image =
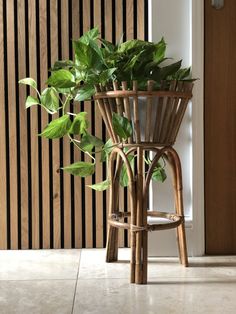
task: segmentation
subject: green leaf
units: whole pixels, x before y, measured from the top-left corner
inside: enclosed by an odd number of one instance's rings
[[[63,116],[57,119],[53,120],[48,124],[40,135],[40,136],[45,137],[50,139],[54,139],[63,137],[69,130],[71,126],[71,121],[69,115],[63,115]]]
[[[84,35],[80,37],[79,41],[85,44],[89,44],[90,40],[94,40],[98,38],[99,34],[100,34],[98,29],[99,28],[95,27],[94,28],[90,30],[83,34]]]
[[[116,68],[111,68],[103,71],[102,72],[99,76],[99,83],[102,83],[104,85],[111,79],[113,74],[116,70]]]
[[[110,180],[107,179],[107,180],[91,185],[86,185],[89,187],[97,191],[102,191],[107,190],[110,186],[111,183]]]
[[[155,181],[164,182],[167,177],[165,170],[163,167],[156,167],[153,172],[152,177],[153,180]]]
[[[55,87],[55,88],[57,92],[58,93],[62,93],[60,94],[66,95],[71,94],[71,88],[61,88]]]
[[[103,147],[101,154],[101,160],[99,161],[103,162],[106,161],[107,158],[111,152],[113,147],[114,147],[113,141],[110,138],[105,144]]]
[[[100,70],[102,65],[104,64],[102,53],[96,43],[92,42],[88,45],[87,45],[79,40],[80,41],[73,41],[73,45],[75,53],[75,60],[77,65],[89,70],[94,70],[92,71]]]
[[[89,45],[96,53],[100,58],[100,62],[102,63],[104,62],[103,57],[102,51],[100,47],[97,42],[98,41],[92,40],[90,38],[89,43]]]
[[[85,134],[87,130],[89,124],[87,118],[87,112],[80,112],[80,113],[76,115],[70,128],[69,133],[77,135],[80,134]]]
[[[52,73],[52,75],[48,78],[47,83],[49,85],[58,88],[68,88],[73,87],[76,85],[74,76],[73,75],[71,72],[65,69],[61,69],[57,71]]]
[[[113,111],[112,118],[112,122],[114,129],[115,133],[121,138],[125,140],[131,136],[132,134],[132,128],[131,124],[127,118],[125,117],[123,117],[118,114],[114,112]]]
[[[55,62],[53,66],[52,71],[56,71],[63,68],[69,68],[74,66],[76,64],[73,61],[69,60],[59,60]]]
[[[120,180],[119,182],[122,187],[127,187],[129,184],[129,180],[126,166],[127,165],[123,164],[121,169]],[[130,163],[132,169],[134,169],[134,156],[128,156],[128,159]]]
[[[31,78],[26,78],[19,80],[18,83],[28,85],[37,90],[37,84],[35,80]]]
[[[161,79],[166,79],[169,75],[173,75],[175,73],[180,69],[182,62],[182,60],[179,61],[174,63],[161,68]]]
[[[164,59],[166,50],[166,44],[163,37],[162,38],[157,44],[155,44],[154,58],[153,56],[155,62],[159,63]]]
[[[93,174],[95,171],[95,166],[93,163],[85,162],[77,162],[63,168],[62,169],[67,172],[73,175],[76,175],[82,177],[86,177]]]
[[[181,66],[182,60],[181,60],[177,62],[176,62],[161,68],[159,67],[153,67],[151,70],[151,78],[156,81],[159,82],[168,78],[169,76],[174,75],[175,75],[178,70],[179,70]]]
[[[59,100],[58,98],[56,89],[52,87],[51,87],[44,89],[44,90],[41,95],[41,102],[44,107],[55,113],[58,110],[59,106]]]
[[[91,99],[91,98],[95,93],[95,88],[93,86],[87,85],[85,85],[79,89],[78,93],[75,97],[74,100],[77,101],[82,101]]]
[[[143,49],[145,47],[150,46],[154,46],[154,44],[150,42],[145,41],[136,39],[131,39],[133,40],[129,40],[121,44],[118,49],[119,52],[124,52],[128,53],[131,50],[135,50],[136,52],[140,51],[137,49]],[[135,55],[134,53],[133,55]]]
[[[188,68],[179,69],[175,74],[170,77],[170,79],[183,80],[189,79],[190,77],[190,73],[191,69],[190,67]]]
[[[34,105],[38,105],[40,104],[38,99],[34,97],[30,96],[28,96],[26,100],[26,104],[25,102],[26,108],[28,108]]]
[[[100,38],[99,39],[102,43],[107,52],[111,53],[115,51],[115,47],[116,48],[114,44],[104,39]]]
[[[92,62],[92,49],[89,47],[84,43],[80,41],[73,41],[73,46],[75,54],[75,58],[76,64],[86,67],[91,66]]]
[[[95,136],[88,134],[84,134],[81,140],[80,146],[82,150],[90,152],[92,151],[94,147],[102,147],[104,144],[102,140]]]

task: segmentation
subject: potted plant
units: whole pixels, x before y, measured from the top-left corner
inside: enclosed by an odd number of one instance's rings
[[[37,97],[28,96],[26,100],[26,108],[36,105],[40,106],[51,115],[58,115],[58,118],[50,122],[39,135],[51,139],[57,139],[67,135],[73,145],[91,158],[91,162],[78,161],[70,165],[65,166],[63,170],[73,175],[84,177],[94,174],[95,168],[95,162],[106,162],[110,152],[115,143],[110,139],[105,143],[99,138],[89,133],[88,128],[89,123],[86,112],[73,113],[69,112],[69,103],[92,99],[95,93],[95,88],[98,84],[108,90],[114,81],[120,82],[127,81],[127,89],[131,88],[131,82],[136,81],[138,90],[146,89],[147,81],[152,81],[152,90],[168,89],[172,80],[190,80],[190,68],[181,68],[181,61],[166,64],[166,44],[163,38],[157,44],[135,39],[114,45],[110,42],[100,38],[98,28],[93,28],[77,40],[73,41],[74,60],[62,60],[55,62],[47,82],[48,87],[42,91],[38,91],[36,81],[32,78],[21,79],[18,83],[28,85],[37,92]],[[133,130],[132,123],[126,117],[122,117],[113,111],[112,122],[121,142],[132,136]],[[164,169],[165,163],[160,160],[156,167],[152,179],[163,182],[167,176]],[[109,187],[110,183],[109,178],[103,182],[95,183],[91,188],[102,191]],[[122,186],[127,186],[128,182],[125,167],[119,181]],[[146,156],[145,160],[149,165],[151,162],[150,157]]]
[[[190,68],[181,68],[181,61],[169,63],[165,56],[166,44],[163,38],[157,44],[140,40],[131,40],[115,45],[99,37],[98,29],[94,28],[83,35],[79,40],[73,41],[74,55],[74,60],[64,60],[55,62],[47,82],[48,87],[41,92],[37,88],[37,84],[33,78],[21,79],[19,83],[30,85],[37,93],[37,97],[28,96],[26,100],[26,108],[36,105],[40,106],[50,114],[58,114],[58,118],[54,119],[45,127],[40,136],[50,139],[57,139],[67,135],[71,143],[91,158],[91,162],[78,161],[63,168],[65,172],[83,177],[91,175],[95,172],[95,162],[100,161],[109,161],[107,180],[89,186],[100,191],[110,188],[110,195],[108,221],[107,252],[107,262],[117,261],[118,243],[118,228],[130,229],[131,239],[131,282],[140,283],[147,283],[147,231],[177,228],[181,263],[187,266],[187,255],[184,224],[184,216],[182,200],[182,182],[180,161],[177,152],[171,147],[174,143],[188,102],[192,95],[192,86],[190,74]],[[172,214],[160,212],[148,212],[148,188],[151,180],[164,181],[166,177],[164,159],[169,163],[173,171],[175,202],[176,212]],[[94,99],[100,111],[110,137],[106,142],[88,132],[88,120],[86,112],[70,113],[69,108],[70,103],[83,100]],[[125,213],[119,211],[118,203],[119,193],[119,184],[124,187],[128,185],[130,200],[130,210]],[[146,216],[152,216],[165,218],[169,221],[164,225],[157,224],[148,225]],[[129,223],[119,221],[130,216]],[[148,166],[145,172],[144,161]],[[150,158],[152,150],[155,156]]]

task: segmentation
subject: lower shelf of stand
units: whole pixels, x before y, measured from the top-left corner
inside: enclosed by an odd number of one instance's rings
[[[166,230],[169,229],[177,228],[179,225],[184,223],[184,217],[179,215],[175,213],[171,213],[156,211],[147,211],[147,215],[148,217],[152,217],[161,218],[162,220],[163,221],[157,223],[147,224],[146,226],[142,226],[132,225],[129,223],[127,223],[120,221],[127,217],[128,217],[132,216],[130,212],[118,212],[113,214],[109,217],[108,218],[108,223],[112,226],[119,228],[128,229],[130,229],[135,232],[148,231]]]

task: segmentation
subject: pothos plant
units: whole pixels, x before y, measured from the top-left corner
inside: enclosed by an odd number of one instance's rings
[[[115,81],[130,81],[137,80],[139,90],[146,89],[147,80],[154,80],[154,90],[160,89],[162,81],[181,80],[190,80],[190,68],[181,68],[181,60],[166,64],[166,44],[163,37],[158,43],[154,43],[136,39],[125,41],[115,45],[107,40],[100,38],[98,28],[93,28],[77,40],[73,41],[74,60],[57,60],[50,70],[50,75],[46,83],[48,87],[41,91],[38,90],[36,81],[32,78],[21,79],[19,83],[28,85],[37,92],[37,96],[28,96],[26,100],[26,108],[38,105],[49,114],[58,116],[47,125],[39,135],[49,139],[57,139],[67,136],[72,144],[91,158],[91,162],[78,161],[70,165],[64,166],[63,170],[73,175],[84,177],[92,175],[95,171],[95,165],[97,161],[106,162],[114,145],[110,139],[105,143],[98,137],[89,133],[88,129],[89,123],[86,111],[75,113],[69,110],[71,103],[78,102],[91,99],[95,93],[95,84],[107,85]],[[112,119],[114,130],[121,140],[131,137],[133,132],[131,123],[125,118],[113,112]],[[152,177],[154,180],[163,182],[166,178],[165,165],[164,161],[159,160]],[[104,181],[90,186],[91,188],[102,191],[108,188],[110,184],[109,177]],[[122,167],[120,178],[120,184],[124,187],[128,185],[128,179],[125,166]],[[129,156],[131,165],[134,165],[135,156]],[[148,155],[144,157],[147,164],[152,163]]]

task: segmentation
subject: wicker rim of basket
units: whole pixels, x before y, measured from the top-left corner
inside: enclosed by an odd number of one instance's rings
[[[132,91],[127,90],[125,91],[118,90],[114,91],[98,92],[94,95],[94,100],[105,98],[130,97],[142,97],[157,96],[161,97],[165,96],[170,97],[178,97],[191,98],[192,96],[192,92],[188,91],[183,92],[179,91],[170,91],[166,90],[152,91]]]

